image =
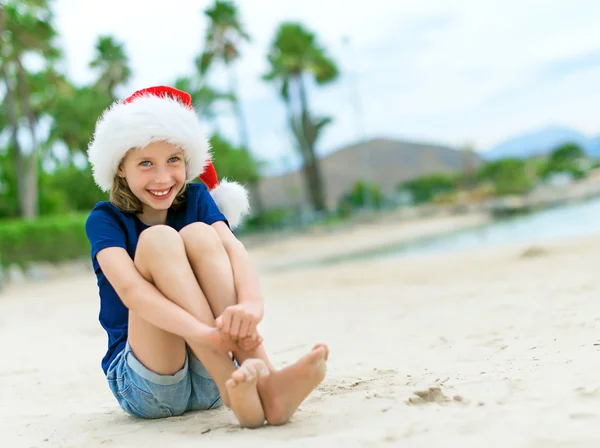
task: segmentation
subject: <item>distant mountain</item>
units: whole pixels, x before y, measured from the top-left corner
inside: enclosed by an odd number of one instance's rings
[[[476,168],[482,164],[479,154],[472,154],[468,161],[460,151],[447,146],[385,139],[374,139],[342,148],[321,158],[321,168],[326,186],[327,203],[332,208],[341,196],[350,191],[355,182],[367,176],[386,193],[391,194],[400,182],[410,180],[423,175],[444,172],[451,173],[461,171],[465,162]],[[261,198],[267,208],[295,205],[299,203],[307,203],[305,195],[304,180],[299,170],[287,174],[262,178],[259,186]]]
[[[564,127],[550,127],[512,138],[480,154],[485,160],[496,160],[509,157],[520,158],[525,158],[537,155],[547,154],[555,149],[562,144],[571,142],[579,145],[592,156],[600,156],[600,136],[594,138],[590,138],[584,134],[576,130]]]

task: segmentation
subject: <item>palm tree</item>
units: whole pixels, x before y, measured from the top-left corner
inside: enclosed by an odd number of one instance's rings
[[[94,45],[95,53],[88,66],[97,72],[97,80],[92,84],[79,87],[74,85],[66,78],[58,74],[50,75],[54,89],[52,100],[46,107],[53,119],[47,144],[50,146],[60,142],[64,143],[68,149],[72,164],[74,160],[74,156],[84,154],[94,129],[96,118],[117,98],[116,89],[130,80],[132,73],[127,55],[123,44],[115,40],[112,36],[105,35],[99,37]]]
[[[232,101],[232,96],[228,93],[221,92],[205,84],[200,84],[195,77],[185,76],[175,79],[174,87],[180,90],[187,92],[191,95],[193,105],[199,116],[204,119],[214,127],[218,133],[218,129],[217,114],[215,110],[216,105],[222,101]]]
[[[215,0],[212,6],[204,10],[204,15],[208,18],[209,22],[205,40],[205,49],[196,62],[200,75],[204,76],[213,65],[215,61],[219,61],[225,65],[229,76],[229,92],[237,120],[241,148],[250,154],[248,129],[245,117],[239,99],[238,85],[234,64],[240,57],[240,45],[244,42],[250,42],[250,37],[244,28],[240,20],[237,7],[233,2],[225,0]],[[264,209],[258,186],[258,178],[249,184],[252,198],[259,222],[263,223]]]
[[[47,106],[47,110],[52,118],[52,122],[47,143],[49,147],[61,142],[65,144],[69,152],[70,162],[73,162],[75,154],[85,155],[90,136],[93,134],[96,118],[101,115],[102,111],[112,103],[112,99],[108,92],[101,90],[94,86],[87,86],[77,87],[64,78],[58,77],[54,83],[57,87],[51,101]]]
[[[35,131],[37,122],[36,115],[31,103],[30,92],[31,80],[22,62],[26,54],[36,54],[44,58],[48,66],[60,57],[60,52],[54,45],[54,40],[57,34],[52,24],[53,16],[46,0],[32,0],[26,3],[10,1],[0,5],[0,40],[2,60],[0,62],[0,75],[5,85],[6,93],[5,100],[9,125],[11,129],[12,150],[14,154],[18,180],[20,211],[23,217],[30,219],[38,215],[38,175],[39,149]],[[31,139],[32,152],[24,161],[22,150],[16,138],[21,118],[25,118]]]
[[[339,74],[338,68],[333,60],[328,57],[324,49],[318,43],[315,35],[298,23],[288,22],[280,26],[272,43],[268,56],[270,71],[262,77],[267,81],[275,81],[279,83],[280,93],[285,103],[290,127],[303,157],[305,180],[313,207],[318,211],[323,211],[327,209],[324,188],[315,146],[317,139],[326,125],[332,120],[328,117],[316,118],[311,115],[306,84],[306,76],[312,76],[318,85],[325,85],[336,80]],[[291,94],[292,87],[295,91],[297,102],[292,101]]]
[[[111,36],[100,36],[95,46],[96,51],[96,55],[90,63],[90,68],[98,70],[99,76],[95,85],[99,90],[106,92],[110,95],[113,100],[116,98],[115,90],[118,85],[127,83],[131,79],[132,72],[129,66],[129,61],[124,49],[124,44],[118,42]]]

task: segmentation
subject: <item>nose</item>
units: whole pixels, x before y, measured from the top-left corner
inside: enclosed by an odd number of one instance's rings
[[[169,171],[168,167],[163,167],[161,166],[156,169],[154,178],[154,182],[158,184],[164,184],[168,183],[171,179],[170,171]]]

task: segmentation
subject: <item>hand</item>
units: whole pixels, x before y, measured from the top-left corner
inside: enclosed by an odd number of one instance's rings
[[[234,352],[239,350],[252,351],[262,344],[263,338],[256,331],[253,336],[238,340],[237,342],[232,340],[229,336],[217,328],[210,329],[210,331],[206,340],[211,348],[221,352]]]
[[[244,303],[227,307],[223,313],[216,320],[216,325],[219,330],[235,342],[251,338],[256,339],[257,333],[256,328],[262,317],[261,308],[261,304]]]
[[[221,352],[233,352],[238,350],[239,346],[230,338],[217,328],[211,329],[205,342],[207,342],[211,349]]]

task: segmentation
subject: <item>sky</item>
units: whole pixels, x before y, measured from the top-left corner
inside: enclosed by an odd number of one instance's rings
[[[293,166],[297,160],[285,122],[285,112],[275,86],[260,80],[267,69],[266,55],[279,23],[297,20],[316,33],[318,40],[340,67],[341,75],[336,83],[326,87],[310,86],[309,97],[312,112],[335,119],[317,145],[322,155],[363,138],[394,138],[443,144],[456,147],[468,145],[481,152],[513,136],[551,126],[569,126],[591,136],[600,134],[600,29],[596,20],[600,15],[600,0],[455,0],[368,1],[310,0],[295,2],[276,0],[238,0],[240,16],[253,41],[242,47],[243,57],[236,67],[242,105],[248,120],[251,151],[259,158],[268,162],[267,174]],[[74,82],[84,84],[95,76],[88,67],[98,35],[109,34],[124,43],[133,71],[132,81],[121,91],[123,96],[146,86],[171,83],[179,76],[193,74],[193,60],[201,51],[207,23],[201,11],[213,2],[204,0],[178,0],[150,2],[141,0],[54,0],[55,18],[66,60],[64,68]],[[235,141],[238,129],[231,110],[224,108],[219,120],[220,128]],[[227,77],[219,70],[209,80],[215,87],[226,87]]]

